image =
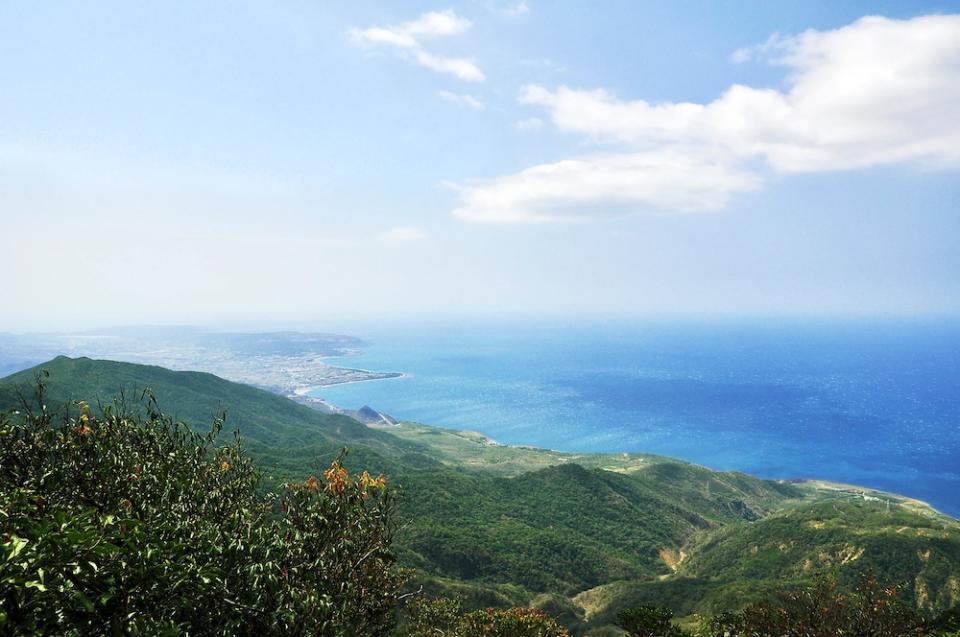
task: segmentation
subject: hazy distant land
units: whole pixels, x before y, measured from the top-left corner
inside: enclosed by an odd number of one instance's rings
[[[306,402],[302,395],[310,388],[398,377],[401,373],[372,371],[328,365],[323,359],[356,355],[365,344],[363,340],[350,336],[327,333],[276,332],[256,333],[211,332],[191,327],[155,327],[151,328],[120,328],[76,333],[0,334],[0,375],[23,369],[58,355],[81,356],[155,365],[175,370],[202,370],[230,380],[256,386]]]

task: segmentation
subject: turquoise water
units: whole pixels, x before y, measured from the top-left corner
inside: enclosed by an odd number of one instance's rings
[[[944,512],[960,516],[960,322],[721,323],[581,323],[530,322],[378,326],[357,334],[371,343],[362,355],[331,360],[332,364],[408,374],[404,378],[322,388],[311,392],[347,409],[368,405],[394,416],[433,425],[480,431],[503,443],[585,451],[645,451],[673,456],[720,469],[736,469],[771,478],[815,477],[885,489],[926,500]]]

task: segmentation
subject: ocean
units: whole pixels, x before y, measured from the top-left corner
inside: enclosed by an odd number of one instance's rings
[[[925,500],[943,512],[960,517],[960,321],[729,321],[706,323],[687,321],[588,321],[569,323],[547,320],[371,325],[355,332],[370,343],[361,355],[329,359],[330,364],[406,374],[401,378],[318,388],[310,392],[346,409],[367,405],[393,416],[430,425],[479,431],[502,443],[540,446],[557,450],[612,452],[634,451],[663,454],[722,470],[739,470],[767,478],[820,478],[886,490]]]

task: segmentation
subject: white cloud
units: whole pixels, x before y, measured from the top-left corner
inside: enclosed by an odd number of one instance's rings
[[[710,103],[651,103],[641,100],[623,101],[609,91],[529,86],[521,94],[520,101],[545,108],[553,124],[561,131],[579,134],[617,149],[620,155],[537,166],[523,172],[466,187],[457,216],[474,221],[553,220],[606,209],[628,212],[683,212],[716,210],[733,194],[760,185],[762,169],[784,172],[809,172],[853,169],[901,162],[940,167],[960,166],[960,16],[936,15],[901,21],[869,16],[834,31],[809,31],[788,39],[776,35],[760,46],[738,51],[733,58],[741,62],[761,56],[789,69],[784,90],[733,85]],[[712,176],[701,180],[698,168],[688,171],[689,181],[675,177],[700,162],[707,153]],[[577,183],[579,190],[571,193],[569,183]]]
[[[456,58],[432,55],[421,49],[416,52],[415,59],[420,65],[433,71],[452,75],[464,81],[481,82],[485,81],[485,76],[481,69],[470,60],[466,58]]]
[[[759,183],[756,176],[705,155],[699,156],[692,152],[669,155],[660,152],[596,156],[535,166],[515,174],[460,186],[461,204],[453,213],[464,221],[501,223],[579,221],[597,217],[627,214],[642,211],[656,214],[712,211],[722,209],[733,193],[755,189]]]
[[[809,31],[796,37],[766,42],[759,50],[777,53],[774,62],[790,68],[787,92],[733,85],[711,103],[649,103],[641,100],[626,102],[603,90],[580,91],[562,87],[553,92],[537,86],[527,87],[520,100],[547,107],[558,129],[634,145],[669,144],[709,144],[719,146],[738,156],[762,156],[776,169],[786,171],[834,170],[908,161],[957,164],[960,160],[960,131],[955,114],[960,111],[960,16],[930,16],[902,22],[870,16],[838,30],[826,32]]]
[[[448,9],[444,11],[429,12],[422,14],[417,20],[401,24],[400,28],[410,35],[432,37],[457,35],[470,29],[472,24],[469,20],[456,15],[453,11]]]
[[[458,35],[467,31],[473,26],[469,20],[456,15],[451,9],[437,12],[428,12],[421,15],[418,19],[391,26],[360,29],[354,28],[348,32],[352,40],[358,45],[367,46],[385,44],[409,48],[415,48],[419,46],[417,37],[424,37],[428,38]]]
[[[451,10],[426,12],[415,20],[391,26],[349,29],[348,34],[353,43],[363,48],[390,47],[397,49],[406,57],[421,66],[436,72],[452,75],[464,81],[481,82],[485,80],[485,76],[481,69],[468,58],[447,57],[430,53],[423,48],[421,40],[430,38],[454,36],[465,32],[471,28],[472,23]]]
[[[471,95],[467,94],[460,94],[443,90],[441,90],[436,93],[438,97],[445,101],[455,104],[460,107],[478,111],[486,109],[486,104],[482,101]]]
[[[372,27],[365,29],[352,29],[348,32],[353,42],[359,46],[368,47],[378,45],[389,45],[407,48],[415,48],[419,45],[412,35],[403,31],[389,28]]]
[[[422,241],[428,238],[428,234],[423,229],[412,226],[398,226],[384,231],[378,238],[381,242],[390,243],[407,243],[411,242]]]
[[[530,8],[526,0],[522,0],[512,4],[508,4],[499,8],[497,12],[507,17],[518,17],[530,13]]]

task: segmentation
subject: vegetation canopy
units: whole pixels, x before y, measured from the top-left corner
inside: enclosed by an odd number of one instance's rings
[[[216,442],[222,419],[204,436],[160,413],[149,394],[145,416],[133,415],[120,400],[97,415],[82,401],[55,415],[44,405],[43,382],[38,382],[36,400],[0,417],[0,632],[38,634],[379,635],[391,630],[401,578],[392,551],[394,501],[383,477],[349,475],[339,458],[321,476],[285,485],[275,493],[259,494],[260,475],[246,455],[239,434],[230,445]]]
[[[406,608],[407,614],[403,625],[398,632],[399,637],[568,637],[569,633],[546,612],[535,608],[485,609],[464,612],[462,599],[440,598],[417,598]]]

